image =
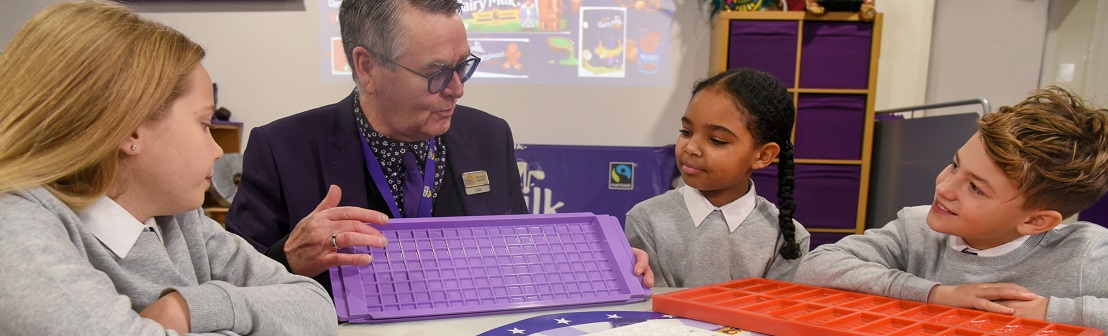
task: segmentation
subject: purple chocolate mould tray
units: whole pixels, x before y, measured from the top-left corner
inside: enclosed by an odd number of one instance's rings
[[[611,216],[586,213],[480,216],[393,219],[386,225],[376,227],[390,240],[384,249],[357,247],[342,249],[346,253],[370,253],[374,260],[365,267],[344,266],[332,268],[330,273],[337,312],[341,321],[371,323],[489,314],[506,311],[530,310],[569,306],[610,304],[641,301],[649,297],[651,293],[632,272],[633,256],[618,220]]]

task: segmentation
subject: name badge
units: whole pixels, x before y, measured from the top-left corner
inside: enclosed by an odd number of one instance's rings
[[[486,171],[482,170],[477,171],[462,173],[463,183],[465,187],[465,191],[467,195],[471,195],[490,191],[489,180]]]

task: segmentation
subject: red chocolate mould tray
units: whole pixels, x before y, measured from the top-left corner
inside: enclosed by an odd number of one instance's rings
[[[894,335],[899,336],[912,335],[959,336],[1005,335],[1095,336],[1104,334],[1102,330],[1017,317],[974,310],[956,308],[778,281],[758,278],[746,278],[657,295],[653,297],[653,311],[774,335]]]

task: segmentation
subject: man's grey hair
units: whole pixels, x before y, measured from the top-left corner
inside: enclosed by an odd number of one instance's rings
[[[400,22],[403,6],[409,6],[418,11],[430,14],[456,15],[460,12],[461,4],[456,0],[343,0],[340,6],[339,14],[340,28],[344,52],[356,83],[357,76],[352,55],[353,50],[360,46],[366,48],[379,63],[391,69],[396,69],[393,61],[407,50],[409,35],[401,26]]]

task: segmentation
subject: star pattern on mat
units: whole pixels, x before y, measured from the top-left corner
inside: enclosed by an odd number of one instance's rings
[[[476,336],[513,336],[522,334],[539,335],[583,335],[637,324],[641,322],[655,320],[662,322],[666,325],[679,326],[686,326],[701,329],[706,332],[723,329],[722,325],[692,320],[676,316],[653,312],[635,311],[624,311],[599,311],[569,312],[541,315],[527,318],[493,328]],[[745,332],[735,336],[767,336],[762,334]]]

